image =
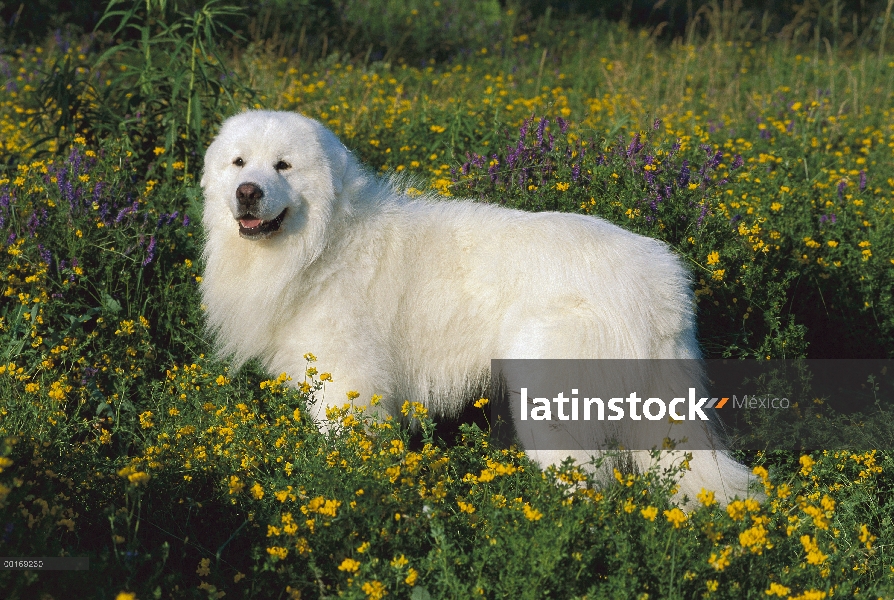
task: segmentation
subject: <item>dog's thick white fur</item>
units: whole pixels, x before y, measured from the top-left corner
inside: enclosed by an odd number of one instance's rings
[[[238,364],[257,357],[273,375],[285,372],[301,381],[307,352],[317,355],[319,369],[333,373],[334,381],[326,384],[324,406],[344,404],[348,390],[357,390],[363,399],[379,393],[393,412],[405,400],[423,402],[434,415],[458,415],[463,400],[487,378],[492,358],[699,358],[689,277],[676,256],[662,243],[627,231],[598,218],[573,214],[523,212],[480,203],[406,194],[400,185],[367,172],[333,134],[317,121],[292,113],[251,110],[228,119],[206,153],[203,176],[206,271],[200,285],[210,327],[221,353]],[[747,493],[749,472],[721,451],[696,451],[680,487],[692,499],[703,487],[714,491],[722,502]],[[529,455],[542,464],[558,463],[568,455],[585,462],[588,452],[529,450]],[[684,432],[691,438],[705,434],[695,426]],[[637,461],[648,464],[648,453],[634,453]]]

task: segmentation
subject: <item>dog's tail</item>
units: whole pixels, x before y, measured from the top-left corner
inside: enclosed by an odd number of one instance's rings
[[[759,493],[751,489],[756,480],[747,467],[734,460],[725,450],[693,450],[687,468],[678,484],[677,497],[690,506],[695,504],[699,495],[706,491],[713,492],[715,500],[724,506],[730,503],[734,498],[759,497]],[[662,462],[670,458],[663,455]]]

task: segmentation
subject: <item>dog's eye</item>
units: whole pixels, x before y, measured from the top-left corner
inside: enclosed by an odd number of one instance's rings
[[[275,164],[274,167],[276,171],[281,171],[286,170],[291,168],[291,165],[287,163],[281,160]]]
[[[244,165],[244,161],[241,157],[237,157],[233,162],[232,164],[238,167],[243,167]]]

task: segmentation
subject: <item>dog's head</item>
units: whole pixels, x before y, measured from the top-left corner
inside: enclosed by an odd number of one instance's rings
[[[348,161],[348,152],[333,134],[318,122],[295,113],[267,111],[247,111],[225,121],[219,134],[207,150],[201,183],[205,196],[204,224],[208,231],[236,235],[253,242],[278,237],[282,234],[309,234],[308,229],[324,228],[337,206]]]

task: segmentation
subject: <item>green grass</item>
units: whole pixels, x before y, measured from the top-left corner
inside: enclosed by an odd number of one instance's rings
[[[848,436],[871,432],[870,452],[743,453],[765,488],[766,501],[717,506],[705,492],[684,513],[673,498],[675,472],[620,473],[608,483],[571,465],[542,472],[517,449],[504,447],[476,425],[463,425],[456,438],[418,406],[405,406],[404,419],[374,422],[350,404],[329,416],[341,424],[325,435],[316,430],[307,407],[329,374],[309,356],[306,373],[266,374],[253,364],[235,374],[215,358],[203,331],[200,298],[201,193],[195,182],[203,153],[222,117],[248,105],[301,111],[326,123],[374,170],[411,174],[417,187],[530,210],[559,210],[598,215],[638,232],[665,240],[688,262],[695,278],[700,341],[709,358],[891,357],[894,350],[894,175],[892,171],[894,64],[874,50],[757,40],[746,35],[661,43],[648,34],[594,20],[512,26],[464,54],[439,42],[428,65],[400,64],[404,43],[420,51],[430,23],[392,44],[393,63],[334,55],[314,62],[261,43],[222,51],[210,26],[227,16],[210,6],[204,14],[129,15],[136,36],[109,47],[42,45],[0,55],[8,85],[0,93],[0,150],[6,170],[0,173],[0,437],[0,543],[6,556],[88,555],[90,573],[0,573],[4,597],[198,597],[409,597],[827,598],[891,596],[894,570],[890,436],[890,406],[879,406],[870,429],[853,423]]]

